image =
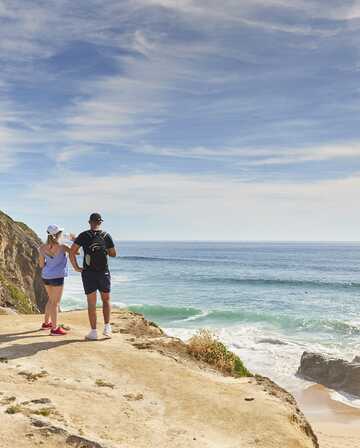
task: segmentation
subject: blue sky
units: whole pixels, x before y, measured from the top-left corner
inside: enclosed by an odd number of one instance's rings
[[[106,0],[46,0],[0,0],[0,209],[32,226],[41,234],[48,223],[56,222],[75,232],[82,229],[91,210],[103,212],[107,229],[118,239],[359,240],[360,216],[358,201],[360,182],[360,52],[360,1],[310,0]]]

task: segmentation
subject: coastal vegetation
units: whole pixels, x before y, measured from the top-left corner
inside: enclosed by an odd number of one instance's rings
[[[3,288],[7,290],[8,294],[8,298],[7,305],[13,307],[17,311],[22,314],[31,314],[37,312],[36,306],[30,301],[28,296],[19,288],[12,282],[7,279],[4,274],[0,272],[0,284]]]
[[[197,359],[211,365],[223,373],[237,377],[248,377],[253,376],[244,365],[241,359],[227,348],[218,338],[215,333],[205,329],[200,329],[188,342],[188,347],[189,353]]]

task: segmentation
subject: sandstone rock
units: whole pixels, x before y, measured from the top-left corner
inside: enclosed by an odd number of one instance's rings
[[[242,379],[229,378],[205,367],[193,358],[184,358],[182,345],[171,338],[169,344],[164,343],[166,336],[141,336],[140,342],[146,339],[152,342],[152,348],[139,351],[127,342],[128,336],[118,333],[111,340],[92,344],[83,344],[83,336],[88,329],[88,317],[86,310],[66,313],[66,320],[72,328],[71,334],[65,340],[53,342],[43,331],[36,335],[35,341],[26,333],[34,329],[39,316],[1,316],[0,336],[12,332],[14,327],[21,328],[23,333],[14,338],[4,338],[1,349],[11,360],[21,358],[22,365],[16,368],[12,362],[0,365],[0,381],[3,398],[14,396],[14,401],[0,406],[0,447],[36,447],[57,448],[61,447],[92,448],[148,447],[165,448],[202,448],[206,447],[233,448],[319,448],[317,438],[291,395],[266,378],[261,377]],[[45,404],[45,412],[41,413],[43,404],[29,403],[23,412],[12,415],[5,412],[5,408],[31,400],[41,400],[42,397],[50,397],[57,411],[51,412],[50,403]],[[140,317],[124,310],[120,315],[114,314],[113,319],[122,328],[131,320],[137,321]],[[28,376],[16,375],[21,368],[35,373],[45,369],[50,373],[37,381],[29,381]],[[99,377],[111,382],[117,386],[113,389],[98,389],[92,386]],[[169,357],[171,347],[179,362],[175,363]],[[26,441],[25,434],[33,434],[31,441]],[[166,352],[166,356],[159,353],[158,347]],[[61,379],[56,381],[61,365]],[[30,412],[39,410],[40,415]]]
[[[304,352],[302,356],[300,366],[298,370],[298,375],[308,380],[316,382],[330,388],[357,396],[360,396],[360,362],[357,356],[352,363],[345,360],[328,357],[321,354]]]
[[[13,221],[10,217],[0,211],[0,306],[10,307],[22,313],[29,313],[43,310],[47,300],[47,296],[41,278],[41,272],[38,266],[38,251],[41,241],[35,233],[28,227],[24,224]]]
[[[116,333],[130,334],[139,337],[145,336],[151,338],[155,338],[164,335],[163,330],[157,325],[153,322],[146,320],[143,315],[127,310],[117,310],[113,312],[113,316],[116,317],[117,322],[113,322],[113,332]],[[133,317],[132,319],[128,319],[129,315]]]

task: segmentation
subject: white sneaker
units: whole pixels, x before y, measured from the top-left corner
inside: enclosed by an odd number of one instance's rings
[[[92,329],[85,337],[86,340],[97,340],[98,338],[98,334],[96,329]]]
[[[110,322],[109,324],[105,324],[104,328],[103,333],[107,338],[111,338],[112,336],[112,330]]]

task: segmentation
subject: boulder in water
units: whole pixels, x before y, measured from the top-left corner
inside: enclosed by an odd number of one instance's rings
[[[304,352],[302,356],[300,366],[298,370],[298,375],[307,380],[316,382],[332,389],[360,397],[360,359],[358,356],[351,362],[341,359],[334,358],[318,353],[314,353]]]

